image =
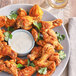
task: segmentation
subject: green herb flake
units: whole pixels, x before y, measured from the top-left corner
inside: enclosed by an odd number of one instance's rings
[[[65,35],[60,35],[60,33],[56,32],[57,37],[59,42],[65,39]]]
[[[14,31],[14,28],[13,27],[9,27],[8,26],[7,31],[12,31],[10,32]]]
[[[21,64],[17,64],[17,68],[22,69],[20,68],[24,68],[25,67]]]
[[[42,74],[46,74],[47,72],[47,67],[43,67],[45,68],[40,68],[38,71],[38,73]]]
[[[34,63],[30,63],[30,66],[35,67]]]
[[[28,63],[27,66],[30,66],[30,60],[28,58],[28,62],[27,60]]]
[[[7,17],[10,19],[16,19],[17,17],[17,15],[15,11],[11,11],[10,15],[6,16]]]
[[[12,39],[12,34],[11,35],[10,33],[9,38]]]
[[[9,36],[10,33],[8,32],[4,32],[5,37],[6,36]]]
[[[64,51],[61,50],[57,53],[59,53],[59,56],[62,61],[66,56],[66,53],[65,55]]]
[[[35,21],[34,20],[33,25],[37,27],[38,30],[40,30],[42,26],[42,24],[41,23],[37,23],[37,21]]]

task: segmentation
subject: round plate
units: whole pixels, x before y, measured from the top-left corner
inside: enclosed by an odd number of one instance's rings
[[[66,54],[66,58],[63,60],[62,61],[58,67],[57,67],[55,72],[51,75],[54,76],[60,76],[63,71],[65,68],[68,62],[70,53],[69,47],[70,49],[69,44],[69,39],[66,31],[63,25],[59,27],[54,28],[56,29],[53,29],[61,34],[64,34],[66,38],[65,39],[65,40],[60,43],[63,45],[64,49],[63,49]],[[19,9],[20,8],[22,8],[26,10],[27,11],[31,10],[29,9],[34,5],[28,4],[12,4],[14,5],[9,5],[0,9],[0,14],[1,16],[5,15],[3,16],[9,15],[11,11],[15,11]],[[50,13],[44,9],[42,9],[44,12],[42,20],[47,21],[53,20],[57,18],[55,17]],[[12,76],[7,74],[8,73],[0,72],[0,76]],[[36,76],[36,74],[32,75],[35,76]]]

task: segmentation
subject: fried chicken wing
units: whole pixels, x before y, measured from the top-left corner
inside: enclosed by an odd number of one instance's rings
[[[15,25],[16,21],[15,19],[9,19],[8,17],[5,25],[6,29],[7,28]]]
[[[31,33],[32,33],[34,40],[37,41],[38,39],[38,32],[34,29],[32,29]]]
[[[37,5],[34,5],[30,10],[29,15],[35,17],[40,17],[38,18],[42,19],[43,12],[41,8]]]
[[[50,61],[55,61],[57,67],[59,65],[61,61],[59,57],[59,53],[55,52],[54,54],[50,55],[49,60]]]
[[[24,16],[19,18],[18,18],[16,22],[17,28],[21,28],[26,30],[30,30],[32,28],[33,18],[33,17],[28,16]]]
[[[54,72],[56,68],[55,62],[51,62],[50,66],[48,66],[48,69],[46,74],[40,74],[38,72],[36,76],[51,76]]]
[[[36,68],[31,66],[27,67],[19,71],[18,76],[32,76],[32,74],[34,74],[36,70]]]
[[[27,13],[23,8],[19,8],[17,12],[19,16],[26,16],[27,14]]]
[[[13,59],[15,59],[17,57],[17,53],[13,51],[9,45],[8,46],[6,42],[0,42],[0,56],[1,54],[3,58],[3,56],[8,56],[12,58]]]
[[[50,61],[47,60],[51,54],[55,52],[54,47],[50,44],[46,44],[42,49],[42,55],[39,60],[36,60],[34,61],[35,65],[42,66],[40,67],[45,67],[49,66],[50,62]]]
[[[13,75],[14,76],[18,76],[18,72],[16,62],[15,64],[14,60],[6,61],[0,60],[0,71],[4,71],[9,73]]]
[[[7,20],[6,16],[0,16],[0,28],[4,26],[5,25]]]
[[[41,31],[44,31],[48,29],[52,29],[58,26],[61,26],[62,22],[62,20],[60,19],[55,19],[57,20],[49,21],[39,21],[43,24],[42,25]]]
[[[42,34],[43,34],[43,38],[45,41],[46,42],[52,44],[55,48],[57,50],[62,50],[63,48],[63,47],[58,41],[56,34],[52,29],[48,29],[47,31],[43,31]]]
[[[0,28],[0,41],[4,41],[4,36],[2,30]]]
[[[17,57],[16,59],[17,59],[16,63],[18,64],[27,65],[27,63],[28,59],[22,59]]]
[[[37,58],[41,56],[41,53],[42,47],[34,47],[31,52],[32,53],[27,55],[27,56],[30,60],[31,61],[32,61]]]

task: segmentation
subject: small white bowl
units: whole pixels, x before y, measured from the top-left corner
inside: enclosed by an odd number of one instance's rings
[[[26,50],[28,51],[24,53],[20,53],[13,49],[10,42],[12,39],[10,39],[9,38],[8,43],[14,51],[18,53],[18,56],[24,56],[28,54],[33,48],[35,43],[34,39],[32,35],[29,31],[21,29],[17,29],[19,30],[16,30],[11,33],[12,35],[12,37],[15,33],[20,32],[25,32],[26,33],[31,37],[32,41],[32,47],[28,49],[30,50]]]

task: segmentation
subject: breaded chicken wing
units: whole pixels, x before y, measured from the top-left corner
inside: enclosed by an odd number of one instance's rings
[[[0,71],[4,71],[9,73],[13,75],[14,76],[18,76],[18,71],[16,63],[15,64],[14,60],[6,61],[0,60]]]
[[[55,61],[57,67],[59,65],[61,61],[59,57],[59,53],[55,52],[54,54],[50,55],[49,60],[50,61]]]
[[[16,59],[17,59],[16,63],[18,64],[27,65],[28,61],[27,63],[28,59],[22,59],[17,57]]]
[[[34,29],[32,29],[31,33],[32,33],[34,40],[37,41],[38,39],[38,32]]]
[[[30,30],[32,28],[33,18],[33,17],[28,16],[25,16],[17,18],[16,24],[17,26],[17,28],[21,28],[26,30]]]
[[[0,16],[0,28],[4,26],[5,25],[7,20],[6,16]]]
[[[43,34],[43,38],[45,41],[46,42],[52,44],[55,48],[57,50],[62,50],[63,48],[63,47],[58,41],[56,34],[52,29],[48,29],[47,31],[43,31],[42,34]]]
[[[42,49],[42,55],[39,60],[35,60],[34,62],[36,66],[37,65],[41,67],[46,67],[50,65],[50,61],[47,60],[51,54],[53,54],[55,52],[54,47],[50,44],[46,44]]]
[[[30,60],[31,61],[32,61],[41,56],[42,47],[34,47],[31,52],[32,53],[27,55],[27,56]]]
[[[13,59],[15,59],[17,57],[17,53],[13,51],[9,45],[8,46],[6,42],[0,42],[0,56],[1,54],[3,58],[3,56],[8,56],[12,58]]]
[[[40,74],[38,72],[36,76],[51,76],[54,72],[56,68],[55,62],[51,62],[50,66],[48,66],[48,69],[46,74]]]
[[[38,18],[42,19],[43,12],[41,8],[37,5],[34,5],[30,10],[29,15],[35,17],[40,17]]]
[[[0,28],[0,41],[4,41],[4,36],[2,30]]]
[[[26,16],[27,14],[27,13],[23,8],[19,8],[17,11],[18,15],[21,16]]]
[[[41,31],[44,31],[48,29],[52,29],[56,27],[61,26],[62,22],[62,20],[60,19],[55,19],[57,20],[49,21],[39,21],[43,24],[42,25]]]
[[[27,67],[19,71],[18,76],[32,76],[32,74],[34,74],[36,70],[36,68],[31,66]]]
[[[15,19],[9,19],[8,17],[5,25],[6,29],[7,28],[15,25],[16,21]]]

